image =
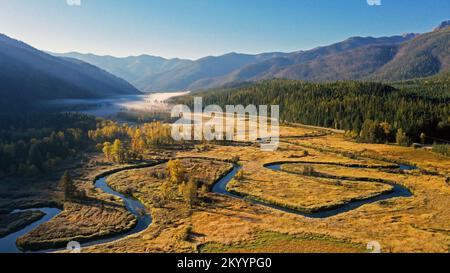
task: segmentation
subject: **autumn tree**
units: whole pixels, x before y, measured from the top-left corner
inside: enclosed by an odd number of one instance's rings
[[[390,138],[391,140],[392,131],[392,127],[389,123],[385,122],[383,122],[379,124],[379,126],[383,132],[384,134],[384,138],[385,142],[389,142]]]
[[[131,139],[131,147],[133,151],[139,154],[141,154],[144,152],[146,144],[144,140],[144,137],[140,128],[135,129],[137,130],[132,130],[130,131]]]
[[[116,139],[113,144],[112,147],[111,152],[111,156],[114,162],[117,163],[124,163],[126,159],[126,153],[121,141],[122,140]]]
[[[236,175],[235,178],[237,181],[241,181],[244,180],[245,176],[245,174],[243,170],[239,170]]]
[[[102,150],[105,156],[108,160],[111,160],[112,158],[112,146],[110,142],[106,142],[103,144],[103,148]]]
[[[425,144],[426,143],[426,139],[427,137],[425,133],[421,133],[420,137],[422,145],[423,144]]]
[[[165,181],[160,187],[160,193],[161,199],[166,200],[172,199],[174,195],[173,188],[173,184],[169,181]]]
[[[410,141],[406,134],[402,129],[398,129],[396,136],[396,141],[398,145],[403,146],[409,146],[410,142]]]
[[[168,162],[167,167],[167,172],[169,176],[169,180],[173,183],[178,184],[180,184],[185,181],[186,174],[185,169],[180,160],[172,160]]]
[[[182,194],[182,196],[187,205],[191,208],[195,205],[198,199],[198,191],[197,182],[192,176],[187,183],[183,182],[180,186],[180,191]]]

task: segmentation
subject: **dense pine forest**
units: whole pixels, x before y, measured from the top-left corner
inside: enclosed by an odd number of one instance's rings
[[[388,84],[365,82],[354,82],[314,83],[290,80],[270,80],[235,88],[228,88],[199,93],[174,99],[176,103],[191,105],[193,101],[193,96],[202,96],[204,100],[204,105],[215,104],[222,105],[280,105],[281,121],[307,124],[345,130],[349,135],[362,141],[375,143],[396,142],[403,145],[407,145],[413,142],[424,142],[431,143],[437,140],[450,140],[450,78],[447,74],[439,77]]]

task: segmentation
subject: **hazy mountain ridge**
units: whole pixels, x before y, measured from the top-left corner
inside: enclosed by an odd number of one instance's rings
[[[256,55],[231,53],[221,56],[210,56],[194,61],[182,59],[167,59],[146,55],[137,56],[122,58],[118,58],[110,56],[99,56],[91,54],[82,54],[73,52],[65,54],[52,54],[56,56],[76,58],[100,67],[128,81],[141,90],[146,91],[168,90],[171,91],[183,89],[189,89],[196,86],[204,87],[203,81],[212,81],[215,77],[219,77],[231,73],[241,67],[273,58],[288,55],[285,53],[265,53]]]
[[[368,76],[393,58],[397,52],[398,45],[416,37],[418,34],[407,34],[402,36],[382,37],[378,38],[370,37],[352,37],[342,42],[323,47],[319,47],[308,51],[302,51],[286,54],[282,57],[273,58],[266,61],[249,65],[234,71],[231,74],[201,82],[202,84],[195,83],[189,87],[196,89],[208,88],[220,86],[226,83],[244,81],[255,81],[264,79],[279,78],[311,80],[312,81],[328,81],[350,79],[361,79]]]
[[[38,50],[20,41],[15,40],[0,33],[0,94],[5,98],[15,99],[22,101],[32,101],[38,99],[85,98],[103,97],[116,95],[139,94],[140,92],[130,84],[123,80],[99,68],[87,63],[75,59],[55,57]]]
[[[147,55],[133,56],[122,58],[110,56],[100,56],[92,54],[85,54],[74,52],[61,54],[55,53],[50,53],[55,56],[75,58],[102,68],[109,72],[122,78],[133,84],[138,88],[145,89],[145,84],[140,82],[145,82],[145,78],[185,66],[190,65],[194,61],[182,59],[165,59],[161,57]]]
[[[143,91],[157,91],[194,90],[218,87],[237,82],[255,81],[265,79],[280,78],[315,81],[356,80],[368,79],[385,80],[401,80],[434,75],[449,70],[449,61],[445,52],[449,52],[448,31],[449,20],[441,24],[435,31],[423,34],[416,34],[412,33],[388,37],[352,37],[343,41],[327,46],[318,47],[311,50],[288,53],[265,53],[256,55],[233,53],[220,56],[202,58],[195,61],[176,59],[169,60],[145,55],[136,57],[116,58],[120,62],[130,63],[131,61],[143,64],[141,68],[136,70],[128,69],[130,64],[121,66],[120,70],[103,64],[107,58],[114,58],[96,56],[98,60],[93,60],[85,55],[77,57],[98,66],[127,80]],[[145,65],[144,58],[156,58],[159,65],[155,66]],[[61,56],[75,56],[71,54],[57,54]],[[411,67],[410,71],[405,71],[405,67]]]
[[[396,45],[409,40],[416,36],[414,33],[409,35],[376,38],[370,37],[352,37],[342,42],[306,51],[301,51],[290,53],[266,53],[255,55],[232,53],[215,57],[207,57],[194,61],[176,59],[168,60],[156,57],[161,63],[172,62],[174,66],[167,69],[160,68],[160,73],[148,73],[143,67],[138,71],[145,75],[138,79],[131,70],[125,69],[129,64],[120,66],[121,71],[104,64],[109,59],[113,58],[118,62],[125,63],[133,60],[138,62],[143,56],[123,58],[116,58],[107,56],[103,57],[90,54],[85,55],[76,53],[62,54],[56,54],[60,56],[71,56],[101,67],[129,81],[137,87],[145,91],[193,89],[192,90],[216,87],[233,82],[246,81],[253,81],[274,78],[284,78],[318,80],[353,79],[366,76],[382,65],[374,59],[380,56],[379,50],[385,45],[391,52],[396,50],[386,45]],[[333,60],[342,59],[346,57],[342,52],[348,52],[347,58],[353,58],[355,53],[359,58],[361,65],[353,64],[349,67],[356,67],[355,71],[346,72],[341,65],[336,65],[335,72],[318,70],[317,66],[322,63],[326,64],[326,70],[333,70]],[[365,61],[360,51],[351,51],[366,46],[374,46],[375,51],[368,54],[369,59]],[[369,67],[366,73],[360,72],[360,66],[369,63],[376,63],[375,68]],[[391,54],[386,54],[390,57],[387,61],[391,60]],[[324,77],[319,76],[323,71]],[[383,60],[387,59],[383,55]],[[326,57],[330,57],[327,61]]]
[[[344,80],[361,79],[373,73],[394,57],[398,50],[397,45],[370,45],[354,49],[346,52],[333,54],[315,59],[308,62],[296,64],[283,69],[274,75],[276,78],[297,79],[306,79],[314,81],[329,81]]]

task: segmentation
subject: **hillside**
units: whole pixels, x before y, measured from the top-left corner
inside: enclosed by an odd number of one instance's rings
[[[361,80],[372,79],[390,81],[394,81],[435,75],[449,70],[450,62],[448,57],[450,42],[449,28],[444,23],[433,32],[422,34],[408,34],[397,36],[376,38],[370,37],[353,37],[338,43],[306,51],[299,51],[242,67],[226,75],[197,82],[191,86],[195,89],[201,89],[212,88],[235,82],[254,81],[277,78],[321,82],[341,80]]]
[[[72,98],[96,98],[119,95],[141,94],[138,90],[125,81],[99,68],[92,65],[75,59],[54,57],[36,49],[24,43],[0,34],[0,95],[4,98],[1,105],[3,109],[9,109],[16,105],[37,100]],[[16,102],[11,105],[11,101]]]
[[[106,70],[127,80],[143,91],[153,91],[164,90],[171,91],[188,89],[194,90],[217,87],[236,82],[275,78],[285,78],[317,80],[353,79],[367,76],[393,58],[396,52],[397,45],[416,37],[415,33],[397,36],[376,38],[370,37],[353,37],[341,42],[309,50],[289,53],[282,53],[278,52],[253,55],[233,53],[215,57],[211,56],[194,61],[175,59],[169,60],[145,55],[136,57],[118,58],[88,54],[71,53],[54,55],[73,57],[101,67]]]
[[[287,67],[282,68],[273,74],[264,75],[260,78],[267,78],[269,75],[276,78],[297,79],[303,79],[313,81],[325,81],[346,80],[361,79],[371,74],[393,58],[397,51],[397,45],[367,45],[343,52],[329,54],[325,56],[316,58],[305,62],[297,62]]]
[[[423,77],[435,75],[446,71],[450,71],[450,26],[438,28],[436,31],[419,36],[412,40],[402,45],[394,59],[388,63],[375,73],[374,78],[385,80],[397,80],[410,79],[418,77]]]

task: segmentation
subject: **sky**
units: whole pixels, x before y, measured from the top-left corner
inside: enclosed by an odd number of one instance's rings
[[[73,51],[103,55],[111,55],[120,57],[145,54],[160,56],[167,58],[182,58],[195,59],[211,55],[220,55],[231,52],[249,53],[253,54],[274,51],[289,52],[308,49],[337,42],[352,36],[388,36],[410,32],[421,33],[430,31],[442,21],[450,19],[450,0],[445,0],[0,0],[0,32],[16,39],[21,40],[39,49],[60,53]],[[381,2],[380,5],[369,5],[368,2]]]

